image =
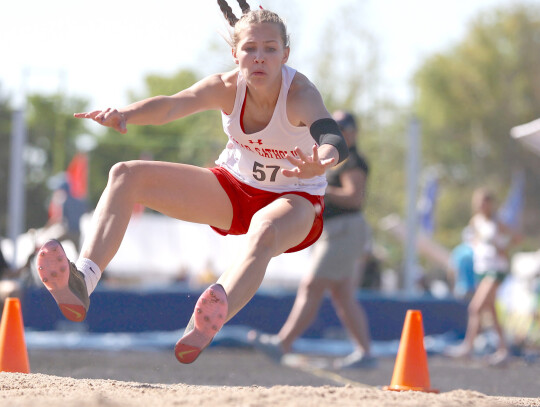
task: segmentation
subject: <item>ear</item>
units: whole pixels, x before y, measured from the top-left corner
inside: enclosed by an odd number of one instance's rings
[[[237,53],[235,48],[232,48],[231,51],[235,64],[239,65],[239,61],[237,57]]]
[[[288,47],[284,49],[284,55],[282,61],[283,64],[285,64],[288,60],[290,52],[290,48]]]

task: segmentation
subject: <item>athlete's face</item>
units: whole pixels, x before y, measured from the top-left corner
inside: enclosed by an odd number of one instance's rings
[[[493,197],[489,195],[485,195],[482,199],[480,208],[481,212],[485,214],[487,216],[492,216],[495,212],[495,201]]]
[[[285,48],[280,33],[279,26],[273,23],[259,23],[246,26],[240,33],[237,46],[233,51],[233,56],[236,64],[238,64],[242,73],[249,83],[255,84],[272,83],[281,72],[282,65],[286,63],[289,55],[289,48]]]

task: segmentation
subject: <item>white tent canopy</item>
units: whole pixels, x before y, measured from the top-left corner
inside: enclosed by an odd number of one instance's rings
[[[513,138],[521,142],[528,148],[533,151],[540,156],[540,118],[535,120],[528,123],[516,126],[511,129],[510,134]]]

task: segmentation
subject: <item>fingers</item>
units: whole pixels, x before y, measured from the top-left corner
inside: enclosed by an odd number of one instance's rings
[[[281,171],[282,175],[286,176],[287,177],[298,177],[300,174],[300,169],[297,167],[291,170],[285,169],[283,169]]]
[[[303,162],[302,160],[297,158],[290,155],[287,155],[286,158],[292,165],[299,166],[303,164]]]
[[[94,110],[96,111],[81,113],[75,113],[74,116],[76,118],[85,118],[94,119],[96,115],[97,115],[103,111],[99,110]]]
[[[76,118],[84,118],[91,119],[102,125],[113,128],[123,134],[127,133],[127,125],[126,120],[123,113],[119,112],[117,109],[108,108],[104,110],[96,110],[91,112],[79,113],[75,113],[74,116]]]
[[[334,159],[333,157],[328,159],[322,160],[320,162],[323,166],[328,167],[332,165],[335,161],[335,157]]]
[[[109,117],[109,113],[111,110],[111,108],[107,108],[107,109],[103,111],[96,115],[93,119],[97,122],[103,124],[104,124],[108,117]]]
[[[331,167],[335,160],[334,158],[320,160],[316,143],[312,148],[313,155],[309,156],[297,147],[295,149],[296,156],[286,155],[286,159],[296,168],[290,169],[282,169],[281,172],[284,176],[288,177],[309,178],[314,176],[321,175],[330,167]]]
[[[312,147],[313,155],[312,153],[312,158],[314,162],[318,162],[319,160],[318,152],[318,148],[316,144],[315,143]]]
[[[315,143],[312,148],[313,155],[311,156],[306,155],[302,150],[295,146],[295,151],[298,155],[299,159],[290,155],[286,156],[287,160],[292,164],[297,166],[316,163],[315,164],[319,163],[318,149]]]
[[[295,151],[303,162],[306,163],[314,160],[310,157],[304,153],[297,147],[296,146]]]

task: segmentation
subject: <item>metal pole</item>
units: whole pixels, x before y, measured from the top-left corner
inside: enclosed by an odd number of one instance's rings
[[[409,124],[407,139],[408,139],[407,168],[407,205],[406,228],[405,253],[404,282],[404,288],[407,293],[413,293],[415,290],[415,281],[417,277],[418,268],[417,255],[417,227],[418,223],[417,206],[417,202],[419,183],[420,161],[420,123],[416,117],[412,117]]]
[[[17,268],[17,239],[24,229],[25,201],[25,170],[23,152],[26,141],[26,131],[25,114],[24,109],[14,110],[12,117],[11,150],[9,184],[8,211],[9,215],[7,220],[8,226],[8,236],[13,244],[13,257],[11,260],[12,267]]]

